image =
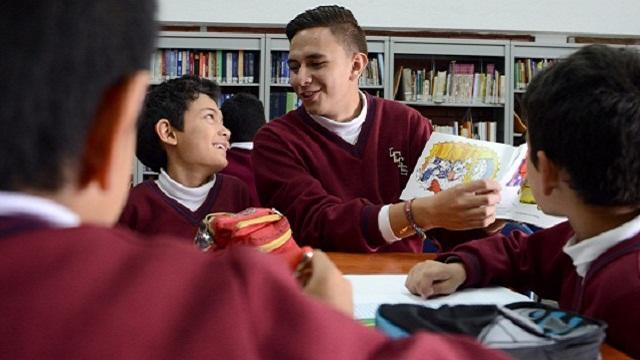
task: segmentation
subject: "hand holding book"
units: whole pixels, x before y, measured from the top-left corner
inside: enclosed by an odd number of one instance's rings
[[[487,227],[496,220],[496,206],[500,201],[500,184],[494,180],[478,180],[467,183],[462,183],[448,189],[439,192],[433,196],[425,196],[417,197],[413,203],[416,220],[420,225],[427,229],[441,227],[453,230],[462,230]]]
[[[526,144],[516,147],[508,145],[438,133],[432,133],[401,196],[403,200],[414,198],[432,198],[435,206],[430,214],[448,222],[449,225],[458,226],[457,221],[449,211],[452,206],[460,206],[459,201],[476,203],[475,210],[457,208],[466,216],[492,213],[495,205],[495,217],[499,219],[509,219],[532,224],[546,228],[562,222],[564,218],[546,215],[537,206],[526,183],[526,162],[527,148]],[[502,188],[498,202],[492,202],[487,199],[495,200],[495,196],[481,196],[486,189],[489,194],[498,190],[487,185],[485,190],[479,184],[490,180],[499,183]],[[481,227],[471,219],[466,219],[473,222],[466,228]],[[427,201],[415,199],[418,205]],[[439,224],[438,227],[456,229]]]

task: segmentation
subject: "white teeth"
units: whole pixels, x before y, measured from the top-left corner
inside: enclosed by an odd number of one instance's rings
[[[215,147],[219,149],[226,150],[225,146],[221,144],[215,144]]]

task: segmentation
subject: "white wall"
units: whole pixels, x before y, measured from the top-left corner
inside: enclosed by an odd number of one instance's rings
[[[350,8],[362,26],[371,29],[448,30],[505,32],[579,34],[640,36],[640,0],[476,0],[343,0],[337,4]],[[296,15],[304,10],[328,3],[306,0],[159,0],[160,6],[158,17],[161,22],[176,24],[202,24],[234,26],[283,26]]]

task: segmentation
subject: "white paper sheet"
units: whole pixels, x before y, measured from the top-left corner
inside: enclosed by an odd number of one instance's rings
[[[449,295],[427,300],[411,294],[405,286],[406,275],[344,275],[352,282],[354,294],[354,318],[359,319],[373,319],[378,306],[382,304],[406,303],[419,304],[435,308],[445,304],[491,304],[502,305],[514,302],[525,301],[531,301],[528,297],[503,287],[496,287],[477,289],[466,289]]]

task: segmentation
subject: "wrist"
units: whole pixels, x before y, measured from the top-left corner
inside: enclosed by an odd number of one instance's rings
[[[426,238],[426,230],[422,227],[416,222],[416,218],[413,209],[414,199],[410,199],[412,200],[405,201],[403,205],[403,211],[405,215],[407,221],[415,233],[418,234],[424,241]]]
[[[432,202],[430,197],[421,197],[419,198],[415,198],[412,205],[412,209],[415,222],[420,227],[425,230],[429,230],[436,227],[434,220],[436,216],[432,210],[431,202]]]
[[[453,277],[456,279],[459,284],[463,284],[466,280],[466,270],[463,263],[461,262],[454,262],[446,264],[446,266],[450,267],[451,271],[454,275]]]

